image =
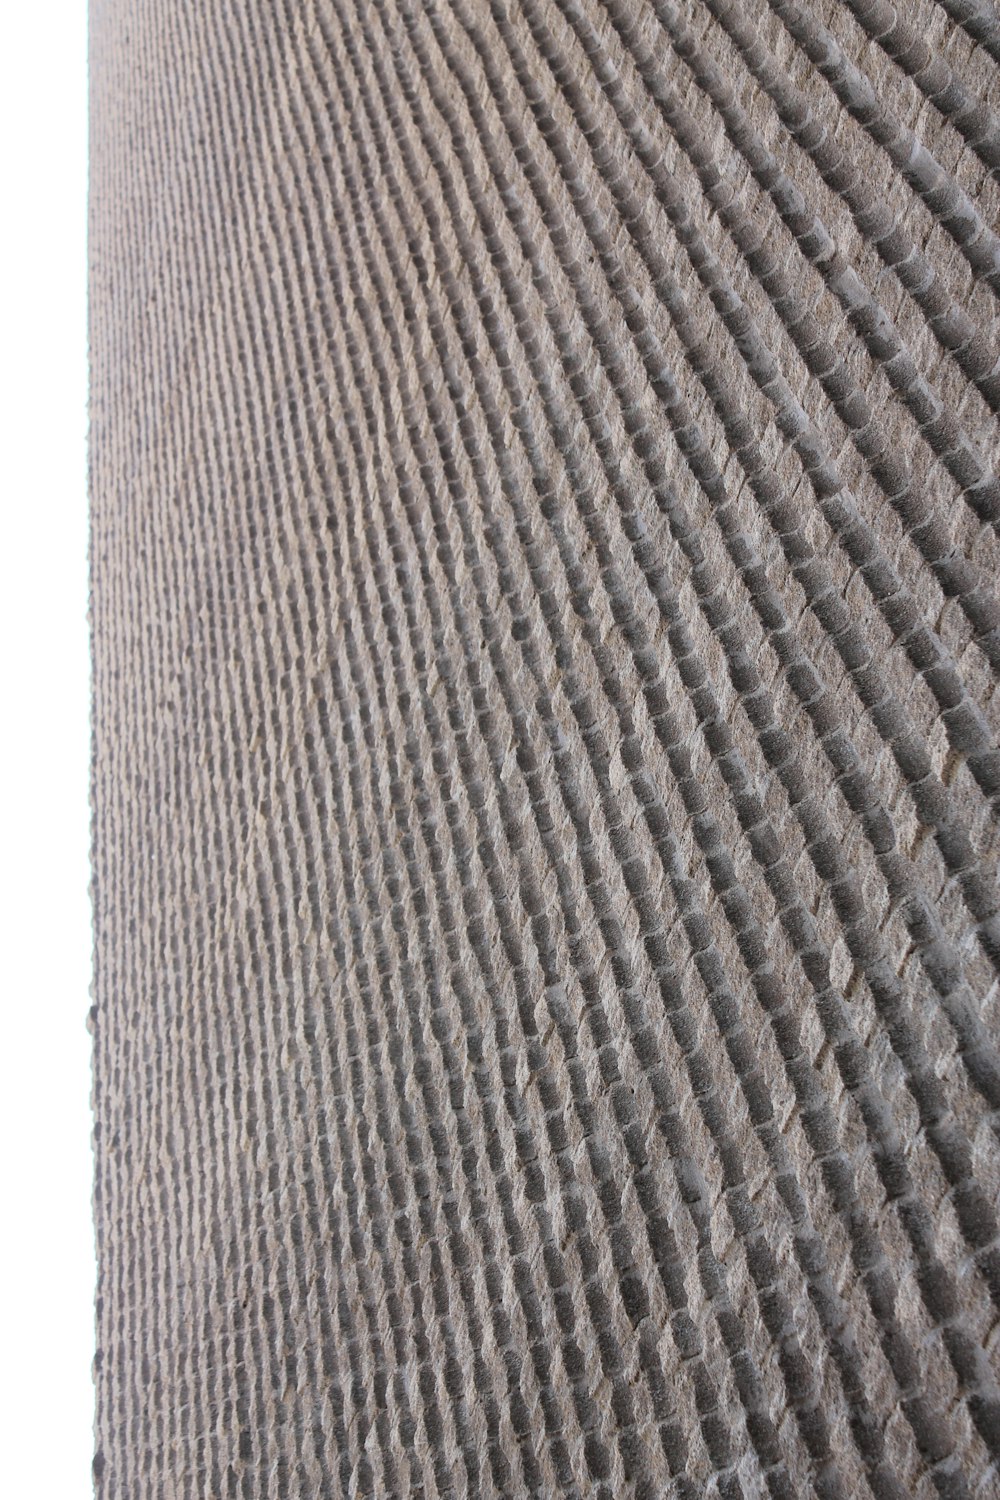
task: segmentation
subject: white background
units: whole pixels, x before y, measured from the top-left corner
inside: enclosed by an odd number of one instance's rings
[[[0,672],[0,831],[0,1286],[4,1307],[0,1336],[0,1492],[14,1500],[84,1500],[91,1492],[94,1250],[91,1217],[89,982],[90,978],[86,422],[86,0],[50,0],[49,4],[6,5],[0,30],[0,270],[3,290],[0,335]]]

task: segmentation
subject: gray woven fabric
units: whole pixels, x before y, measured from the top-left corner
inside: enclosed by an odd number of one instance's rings
[[[96,1489],[121,1500],[368,1496],[984,1497],[997,1493],[1000,1425],[998,742],[1000,439],[1000,19],[986,0],[143,0],[92,0],[91,237],[96,1209],[99,1248]]]

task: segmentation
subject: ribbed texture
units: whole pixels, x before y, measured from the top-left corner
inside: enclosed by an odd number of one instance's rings
[[[120,1500],[370,1496],[980,1497],[1000,1485],[1000,911],[998,905],[1000,590],[1000,18],[986,0],[92,0],[92,371],[96,1216],[99,1250],[96,1489]]]

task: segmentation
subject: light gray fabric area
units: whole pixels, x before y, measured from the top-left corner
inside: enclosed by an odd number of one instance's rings
[[[982,0],[91,0],[91,244],[96,1216],[99,1271],[95,1484],[106,1500],[508,1496],[981,1500],[997,1493],[1000,1428],[998,739],[1000,642],[1000,19]]]

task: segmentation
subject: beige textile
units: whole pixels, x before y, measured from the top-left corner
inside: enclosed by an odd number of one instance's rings
[[[1000,1491],[1000,918],[997,865],[1000,800],[1000,17],[981,0],[91,0],[91,223],[95,1190],[99,1269],[95,1483],[107,1500],[511,1496],[984,1500]]]

